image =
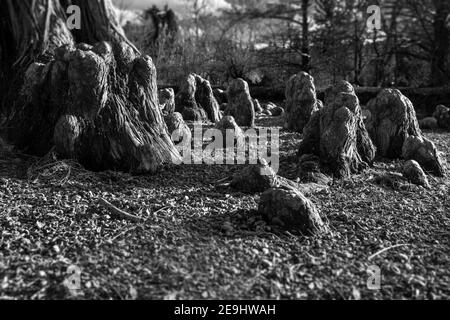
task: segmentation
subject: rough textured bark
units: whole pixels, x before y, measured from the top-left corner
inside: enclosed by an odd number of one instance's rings
[[[190,74],[186,79],[184,79],[180,86],[180,90],[176,97],[176,111],[182,114],[184,119],[188,121],[206,121],[207,117],[205,111],[199,107],[196,101],[195,95],[196,91],[196,78],[194,74]]]
[[[323,184],[311,183],[306,183],[300,184],[283,177],[277,175],[271,167],[264,160],[260,160],[259,164],[246,166],[244,169],[236,173],[233,177],[230,186],[237,190],[248,193],[260,193],[272,188],[280,188],[288,190],[292,189],[298,191],[307,196],[328,190],[327,186]]]
[[[317,111],[322,106],[317,100],[313,77],[304,72],[302,72],[290,78],[286,85],[286,91],[285,128],[291,130],[302,133],[306,125],[309,121],[313,112]]]
[[[191,74],[185,79],[184,79],[180,87],[180,91],[177,95],[176,100],[176,110],[181,113],[182,113],[185,120],[194,121],[202,121],[208,119],[214,123],[220,122],[220,117],[219,112],[220,108],[218,102],[214,96],[213,91],[209,82],[196,74]]]
[[[434,144],[423,136],[419,126],[414,107],[410,100],[402,94],[399,90],[393,89],[385,89],[374,99],[369,102],[367,106],[371,113],[371,119],[367,124],[367,128],[373,141],[377,148],[377,155],[392,159],[403,158],[407,160],[415,160],[427,170],[432,172],[440,176],[444,175],[444,169],[440,158]]]
[[[37,0],[32,2],[2,1],[0,7],[3,17],[7,21],[5,34],[14,39],[16,46],[2,42],[2,56],[17,63],[6,66],[6,73],[17,73],[10,84],[3,84],[9,93],[4,99],[2,105],[12,106],[7,112],[8,140],[27,153],[44,155],[56,144],[56,150],[61,156],[77,159],[85,166],[95,170],[114,169],[138,172],[155,172],[161,164],[174,161],[180,157],[169,137],[158,104],[155,68],[150,57],[141,55],[134,47],[130,46],[118,24],[110,0],[78,1]],[[82,10],[82,28],[71,34],[65,25],[65,7],[70,4],[79,5]],[[88,42],[74,45],[78,41]],[[104,40],[111,41],[95,43]]]
[[[230,186],[243,192],[252,193],[256,193],[263,192],[267,190],[278,186],[278,177],[274,170],[267,165],[268,164],[264,162],[259,164],[246,166],[244,169],[238,172],[234,175]]]
[[[157,101],[156,70],[149,56],[136,55],[124,42],[111,45],[107,43],[99,43],[89,51],[67,48],[58,49],[55,61],[47,65],[36,65],[36,79],[46,79],[46,81],[35,81],[32,92],[42,92],[42,86],[48,86],[53,89],[46,95],[39,94],[31,97],[33,103],[27,105],[16,123],[32,123],[31,116],[38,106],[45,106],[49,109],[40,117],[52,117],[47,123],[51,124],[53,120],[58,120],[54,134],[56,150],[63,156],[77,159],[87,167],[98,170],[107,169],[130,170],[134,172],[155,172],[162,163],[169,163],[178,155],[167,133]],[[52,140],[46,136],[46,132],[40,132],[40,122],[29,130],[22,130],[17,145],[25,147],[30,138],[37,139],[33,146]],[[66,149],[66,143],[60,143],[59,137],[67,137],[75,148]],[[47,148],[33,150],[33,153],[45,152]],[[69,115],[71,120],[67,121]]]
[[[172,142],[177,143],[184,141],[189,141],[192,136],[190,129],[185,122],[181,114],[176,112],[174,113],[163,116],[168,129],[168,133],[172,136]]]
[[[220,121],[220,117],[219,110],[220,112],[220,107],[213,93],[213,91],[209,81],[197,76],[196,80],[197,82],[197,86],[196,99],[201,108],[204,109],[209,119],[212,123],[216,123]]]
[[[436,119],[439,126],[440,127],[444,129],[450,130],[450,109],[445,106],[441,105],[438,105],[433,115],[433,117]]]
[[[405,162],[401,169],[401,172],[406,179],[412,183],[426,188],[430,188],[430,185],[427,177],[425,173],[419,164],[419,163],[413,160],[410,160]]]
[[[285,228],[297,230],[308,236],[317,234],[325,231],[326,229],[325,225],[322,220],[317,209],[312,202],[305,197],[300,191],[293,189],[285,190],[287,189],[273,188],[262,194],[258,210],[265,219],[274,224],[278,224]]]
[[[314,112],[304,131],[304,137],[299,149],[299,159],[306,159],[305,155],[316,155],[320,160],[321,168],[339,178],[350,176],[353,173],[359,172],[371,165],[375,156],[375,149],[371,141],[364,125],[358,98],[356,96],[353,88],[348,82],[342,82],[326,91],[325,107],[315,112]]]
[[[239,127],[232,116],[226,116],[222,118],[222,119],[216,126],[215,128],[221,131],[223,139],[224,145],[225,145],[227,141],[228,133],[233,133],[234,137],[234,144],[238,146],[242,146],[245,142],[245,138],[243,130]]]
[[[2,94],[1,109],[3,116],[9,118],[14,111],[15,101],[17,98],[17,93],[21,88],[24,82],[25,73],[28,67],[33,61],[38,60],[48,61],[50,55],[56,48],[60,46],[74,43],[73,36],[67,28],[65,22],[64,10],[58,1],[52,0],[36,0],[33,7],[31,1],[0,1],[0,24],[2,32],[0,34],[0,61],[1,65],[0,80],[0,87]]]
[[[67,8],[70,4],[79,6],[81,10],[82,21],[81,30],[74,29],[72,32],[77,43],[95,43],[103,41],[115,42],[116,41],[124,41],[137,52],[137,50],[127,39],[116,14],[111,0],[95,0],[91,1],[81,0],[59,0],[63,7],[63,8]]]
[[[158,91],[158,95],[159,103],[161,109],[164,115],[172,115],[175,111],[175,94],[173,89],[171,88],[165,88],[167,89],[162,89]]]
[[[239,126],[248,127],[254,127],[255,121],[255,111],[253,101],[252,97],[251,99],[248,83],[242,79],[234,79],[230,84],[227,92],[228,100],[228,106],[226,114],[235,117],[236,122]]]
[[[407,138],[402,148],[402,158],[408,160],[414,160],[418,162],[424,169],[436,175],[441,177],[445,176],[445,169],[441,158],[434,143],[426,138],[422,136],[417,136],[411,135],[407,137]]]

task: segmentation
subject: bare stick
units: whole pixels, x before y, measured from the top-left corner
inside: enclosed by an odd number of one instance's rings
[[[99,204],[108,209],[111,213],[112,214],[121,218],[130,220],[136,222],[141,222],[142,220],[141,218],[134,215],[128,213],[116,207],[101,197],[99,200]]]
[[[226,178],[221,179],[215,182],[215,184],[219,184],[229,180],[231,180],[231,178],[230,177],[226,177]]]
[[[388,250],[394,249],[399,247],[408,246],[408,244],[397,244],[399,245],[395,245],[381,250],[370,256],[368,259],[370,261],[374,258],[385,252],[390,251]]]
[[[164,207],[163,207],[159,209],[152,213],[154,215],[155,215],[165,210],[170,208],[170,206],[166,206]]]
[[[109,240],[112,242],[123,236],[129,232],[130,232],[138,228],[138,226],[134,226],[134,227],[128,229],[118,234],[118,235],[111,239]]]

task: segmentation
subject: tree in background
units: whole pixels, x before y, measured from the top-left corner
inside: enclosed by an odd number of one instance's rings
[[[421,57],[430,63],[430,85],[439,86],[449,82],[450,26],[450,2],[446,0],[414,0],[404,2],[407,9],[407,15],[412,21],[411,28],[409,33],[414,51],[407,52],[407,54],[413,54],[417,52],[416,57]]]
[[[179,30],[177,18],[173,10],[169,9],[167,4],[164,9],[160,10],[155,6],[144,10],[143,17],[145,21],[149,20],[152,25],[153,29],[153,34],[149,36],[150,43],[156,43],[160,37],[167,37],[173,42],[176,38],[178,34]]]
[[[165,82],[172,83],[187,73],[194,72],[201,74],[216,84],[224,84],[231,78],[244,78],[251,83],[269,86],[282,86],[289,77],[302,70],[313,73],[319,87],[324,87],[341,79],[363,86],[441,86],[449,83],[449,1],[441,0],[309,0],[261,1],[229,0],[230,7],[220,12],[212,12],[206,5],[205,0],[190,0],[186,15],[180,18],[179,38],[171,44],[164,36],[157,40],[156,51],[137,45],[142,51],[152,54]],[[372,30],[367,29],[368,7],[374,4],[379,5],[382,12],[381,30]]]
[[[276,59],[271,59],[271,63],[281,59],[281,63],[292,64],[296,64],[289,53],[294,53],[299,56],[301,62],[297,65],[304,71],[309,71],[311,62],[310,47],[310,17],[313,11],[312,8],[315,0],[289,0],[277,4],[267,3],[261,3],[257,6],[245,6],[238,2],[238,5],[235,4],[232,9],[225,12],[230,18],[230,25],[234,26],[256,21],[263,27],[260,31],[261,35],[259,40],[267,44],[272,55],[276,55]],[[270,32],[264,33],[268,30]],[[276,54],[277,50],[279,54]]]

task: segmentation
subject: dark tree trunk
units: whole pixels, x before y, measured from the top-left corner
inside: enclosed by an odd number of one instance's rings
[[[87,167],[95,170],[114,169],[138,172],[154,172],[161,164],[180,159],[179,155],[169,137],[158,104],[155,67],[150,57],[141,55],[128,41],[118,23],[110,0],[50,0],[16,1],[9,0],[0,2],[2,30],[0,52],[2,60],[2,88],[6,94],[2,99],[2,112],[5,118],[7,139],[24,152],[42,156],[55,146],[58,154],[78,160]],[[66,5],[78,5],[81,9],[81,29],[70,32],[66,26]]]
[[[70,32],[66,27],[65,22],[65,13],[59,2],[55,1],[38,0],[32,1],[19,1],[8,0],[0,2],[0,15],[1,31],[0,35],[1,81],[2,94],[1,109],[3,116],[10,115],[14,110],[15,101],[17,97],[17,93],[23,84],[25,72],[32,62],[36,60],[44,62],[48,59],[47,53],[54,51],[57,47],[68,44],[73,44],[73,38]]]
[[[308,14],[309,4],[309,0],[302,0],[302,56],[302,70],[305,72],[309,73],[310,71],[310,64],[311,60],[310,53],[309,30],[309,18]]]
[[[450,41],[450,31],[446,21],[450,13],[450,5],[448,0],[435,0],[436,14],[433,25],[434,29],[434,52],[432,53],[431,70],[431,80],[433,86],[442,86],[448,82],[449,78],[447,74],[448,70],[448,65],[447,61],[449,53]]]

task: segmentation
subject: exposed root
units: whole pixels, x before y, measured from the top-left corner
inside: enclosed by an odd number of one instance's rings
[[[112,215],[117,217],[120,218],[136,222],[141,222],[144,220],[143,219],[134,215],[128,213],[118,208],[110,203],[106,200],[102,198],[100,198],[98,202],[99,204],[109,211]]]

